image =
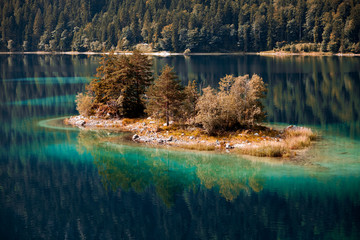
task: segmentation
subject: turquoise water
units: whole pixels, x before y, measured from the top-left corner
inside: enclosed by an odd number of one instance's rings
[[[195,78],[200,86],[216,85],[216,80],[227,74],[249,74],[256,73],[262,76],[269,86],[268,96],[265,102],[269,124],[285,126],[285,123],[305,125],[313,128],[321,134],[321,139],[292,162],[276,159],[241,157],[225,154],[175,151],[165,148],[150,148],[130,143],[126,133],[103,131],[84,131],[61,124],[64,117],[75,114],[74,96],[94,74],[99,59],[95,57],[73,56],[16,56],[0,55],[0,114],[0,233],[1,239],[217,239],[360,239],[360,110],[360,87],[359,58],[309,58],[305,57],[275,58],[255,56],[210,56],[154,58],[154,67],[156,71],[166,63],[173,65],[184,83]]]

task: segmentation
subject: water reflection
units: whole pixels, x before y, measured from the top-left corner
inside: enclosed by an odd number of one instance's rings
[[[67,56],[14,56],[0,55],[0,235],[2,239],[81,239],[227,239],[360,239],[360,193],[357,188],[360,183],[359,170],[359,87],[358,58],[308,58],[304,57],[276,58],[253,56],[192,57],[155,58],[155,69],[160,69],[166,63],[173,64],[185,83],[189,79],[196,79],[201,86],[213,84],[226,74],[247,74],[257,73],[264,77],[271,88],[266,103],[271,121],[316,124],[318,128],[324,130],[324,140],[308,152],[323,168],[284,164],[271,164],[236,158],[230,156],[200,153],[186,153],[128,145],[124,145],[124,136],[119,133],[97,132],[82,132],[62,127],[60,122],[49,124],[48,119],[76,114],[75,106],[71,98],[84,87],[84,81],[77,77],[91,77],[96,69],[97,57]]]
[[[319,125],[337,134],[359,139],[360,133],[360,75],[358,68],[360,64],[360,57],[306,57],[302,56],[278,57],[271,57],[240,55],[238,56],[193,56],[189,57],[177,56],[166,58],[154,57],[154,72],[158,73],[165,64],[173,65],[184,85],[190,80],[196,80],[201,89],[209,85],[216,87],[219,79],[227,74],[241,75],[257,73],[267,82],[269,90],[265,102],[269,122],[281,122],[294,124]],[[46,102],[49,98],[49,104],[53,105],[52,98],[66,94],[70,96],[84,90],[84,83],[94,75],[100,56],[36,55],[0,55],[1,80],[0,87],[0,103],[11,102],[26,103],[27,107],[26,111],[32,115],[38,115],[42,112],[35,106],[39,101]],[[75,106],[69,96],[67,112],[71,108],[74,113]],[[331,128],[333,124],[340,124],[341,131]],[[43,112],[50,111],[49,107],[45,109],[43,103]],[[27,79],[25,85],[21,79]],[[33,104],[26,101],[36,101]]]
[[[320,125],[324,128],[328,128],[329,124],[341,124],[342,131],[336,133],[354,138],[360,138],[360,74],[359,70],[360,62],[360,57],[309,57],[299,56],[277,57],[245,56],[193,56],[189,58],[175,57],[165,59],[155,58],[155,69],[159,71],[165,62],[174,66],[184,85],[189,80],[196,80],[201,89],[209,85],[216,87],[219,79],[227,74],[241,75],[258,73],[268,85],[268,92],[265,107],[268,113],[268,121],[310,125]]]
[[[79,146],[78,150],[82,154],[85,148],[94,158],[94,162],[98,169],[105,188],[111,190],[115,191],[119,188],[126,190],[133,189],[140,193],[150,186],[154,185],[157,193],[167,206],[172,206],[174,202],[174,197],[186,190],[192,189],[199,184],[207,189],[216,189],[222,197],[229,201],[233,201],[243,191],[249,194],[253,191],[258,192],[262,190],[264,181],[258,174],[258,168],[250,161],[240,160],[233,157],[201,153],[183,153],[161,149],[141,148],[141,146],[133,147],[126,145],[125,135],[103,131],[80,131],[78,138]]]

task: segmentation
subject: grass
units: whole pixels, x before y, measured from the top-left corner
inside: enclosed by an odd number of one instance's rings
[[[301,136],[306,137],[311,141],[315,140],[317,138],[318,134],[313,132],[310,128],[302,127],[293,127],[285,129],[285,133],[284,133],[286,138],[298,137]]]
[[[288,148],[293,150],[302,149],[307,147],[310,146],[311,142],[311,138],[307,136],[294,136],[285,139],[285,143],[287,147]]]
[[[192,150],[203,151],[213,151],[215,150],[215,146],[214,145],[210,145],[202,143],[192,143],[188,144],[182,143],[178,143],[180,144],[174,144],[175,147],[179,147],[179,148]]]
[[[264,157],[285,157],[290,155],[289,151],[283,143],[275,142],[263,142],[255,146],[248,146],[235,150],[239,152],[239,153],[253,156]]]
[[[295,150],[303,149],[310,146],[312,141],[313,141],[317,138],[317,134],[313,132],[310,128],[300,127],[293,127],[285,129],[283,136],[283,141],[279,142],[272,141],[260,142],[259,144],[253,145],[245,146],[235,151],[243,154],[261,157],[288,157],[293,155]]]

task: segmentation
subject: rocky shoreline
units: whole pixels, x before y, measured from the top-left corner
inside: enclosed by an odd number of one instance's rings
[[[288,157],[296,155],[295,148],[290,146],[291,151],[285,151],[285,146],[288,146],[289,139],[287,137],[290,132],[309,130],[308,128],[292,126],[289,126],[281,131],[263,127],[258,129],[238,131],[230,133],[226,136],[216,137],[207,135],[197,128],[191,127],[185,128],[180,128],[172,122],[170,126],[167,126],[162,123],[150,118],[144,119],[105,119],[94,117],[74,116],[64,120],[66,124],[76,126],[82,129],[100,129],[115,130],[133,133],[131,140],[134,142],[150,145],[163,146],[170,146],[178,148],[194,150],[219,151],[233,152],[243,154],[259,156],[263,156]],[[273,153],[274,149],[277,151],[282,151],[282,154],[276,152]]]

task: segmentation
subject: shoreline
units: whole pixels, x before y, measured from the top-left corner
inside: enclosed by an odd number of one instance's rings
[[[200,53],[180,53],[164,51],[158,52],[144,52],[143,54],[145,55],[162,57],[179,56],[185,56],[183,57],[192,56],[221,56],[232,55],[236,56],[241,55],[248,55],[271,56],[279,57],[292,56],[303,56],[324,57],[328,56],[349,57],[360,57],[360,54],[350,53],[340,53],[318,52],[302,52],[298,53],[284,52],[281,51],[277,52],[273,51],[253,52],[221,52],[215,53],[217,52],[207,53],[206,52]],[[77,52],[75,51],[57,52],[35,51],[33,52],[0,52],[0,55],[100,55],[104,54],[103,52]],[[120,55],[128,55],[133,54],[129,51],[120,51],[113,54]],[[106,52],[104,53],[108,54],[111,52]]]
[[[162,122],[157,121],[151,118],[143,119],[103,119],[95,117],[84,117],[80,115],[64,119],[65,124],[74,126],[84,130],[113,130],[125,132],[129,132],[133,136],[128,140],[149,146],[166,146],[177,149],[233,153],[240,155],[247,155],[261,157],[294,158],[299,152],[307,149],[315,138],[315,134],[312,133],[310,129],[304,127],[290,126],[280,130],[276,130],[269,127],[261,126],[257,126],[252,129],[245,129],[232,132],[228,132],[221,136],[209,136],[201,129],[189,126],[181,127],[175,123],[168,126]],[[303,133],[296,132],[310,131],[312,135],[305,139]]]

